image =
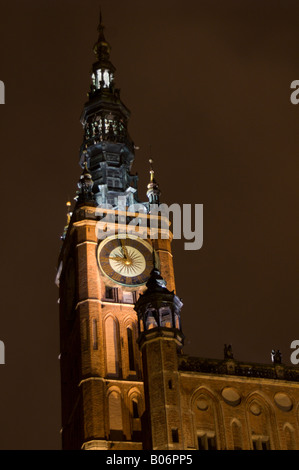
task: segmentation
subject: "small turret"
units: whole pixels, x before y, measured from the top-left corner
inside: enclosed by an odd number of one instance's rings
[[[155,204],[159,205],[161,192],[159,188],[159,186],[155,179],[154,175],[153,162],[153,161],[150,157],[149,161],[150,165],[150,181],[148,185],[147,186],[148,190],[147,191],[147,195],[150,204]]]
[[[170,328],[178,330],[181,330],[180,312],[183,305],[180,299],[172,292],[166,288],[166,283],[161,276],[159,271],[155,265],[146,284],[147,289],[144,293],[140,295],[135,305],[136,312],[137,310],[139,330],[140,335],[153,328]]]
[[[83,171],[81,175],[79,180],[78,185],[79,190],[77,191],[77,195],[75,199],[77,200],[77,203],[90,203],[95,204],[95,197],[93,191],[93,182],[92,177],[89,171],[87,166],[87,162],[85,160]]]
[[[111,87],[113,85],[115,68],[110,61],[110,55],[111,49],[110,45],[106,40],[104,34],[104,27],[102,21],[102,14],[100,10],[100,17],[98,29],[98,39],[94,46],[94,52],[97,58],[97,62],[93,66],[92,81],[93,79],[92,91],[99,89],[103,89]]]
[[[180,319],[180,311],[182,307],[182,302],[175,294],[166,288],[166,284],[158,269],[154,266],[147,284],[144,294],[140,295],[135,305],[138,317],[139,333],[138,342],[142,355],[144,378],[144,389],[146,405],[146,411],[145,420],[148,431],[147,436],[148,440],[144,442],[144,448],[156,450],[176,450],[184,448],[183,440],[180,398],[180,388],[178,368],[178,355],[181,351],[184,337],[181,330]]]

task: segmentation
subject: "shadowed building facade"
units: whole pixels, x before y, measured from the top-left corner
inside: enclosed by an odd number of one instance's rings
[[[134,144],[128,133],[129,111],[122,102],[114,81],[115,69],[110,60],[110,47],[105,38],[101,19],[94,51],[97,58],[91,73],[92,85],[81,118],[84,136],[80,152],[81,175],[73,210],[68,203],[67,225],[64,230],[56,281],[59,286],[62,418],[62,449],[152,449],[157,450],[170,449],[299,449],[299,373],[297,368],[282,364],[279,352],[274,352],[272,364],[266,365],[241,363],[235,360],[230,346],[225,347],[223,360],[195,358],[182,354],[184,338],[181,327],[181,301],[176,292],[171,244],[167,218],[153,210],[160,201],[160,191],[151,165],[146,203],[138,200],[138,177],[131,173],[134,156]]]

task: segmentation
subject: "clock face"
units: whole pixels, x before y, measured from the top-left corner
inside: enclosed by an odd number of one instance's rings
[[[130,287],[138,286],[144,284],[148,279],[153,266],[153,251],[151,245],[144,240],[137,237],[129,236],[123,238],[119,236],[107,237],[99,246],[98,251],[98,263],[103,274],[116,283]]]

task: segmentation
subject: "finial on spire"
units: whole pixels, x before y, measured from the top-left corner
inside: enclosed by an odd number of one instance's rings
[[[154,172],[153,165],[153,161],[150,157],[149,161],[150,165],[150,181],[151,183],[154,182]]]
[[[159,198],[161,193],[159,187],[159,186],[155,180],[154,175],[153,163],[153,159],[150,157],[149,161],[150,165],[150,181],[148,185],[147,186],[148,189],[147,194],[150,204],[159,204]]]
[[[105,28],[103,24],[102,17],[102,11],[100,6],[99,21],[98,27],[97,29],[99,34],[98,39],[95,45],[94,46],[94,52],[97,56],[99,61],[109,61],[110,53],[110,47],[105,38],[104,34],[104,30]]]
[[[99,39],[100,40],[105,41],[104,35],[103,33],[104,27],[102,17],[102,12],[101,7],[100,5],[99,12],[99,20],[98,29],[97,27],[99,34],[100,32]]]
[[[72,214],[71,209],[71,202],[69,201],[68,200],[66,204],[67,208],[67,225],[69,225],[71,218]]]

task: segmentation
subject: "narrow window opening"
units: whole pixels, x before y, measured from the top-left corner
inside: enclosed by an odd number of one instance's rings
[[[127,337],[128,343],[129,361],[129,369],[133,371],[134,370],[135,370],[134,350],[133,343],[133,332],[131,328],[127,328]]]
[[[217,450],[216,444],[216,440],[215,437],[208,437],[207,442],[208,451],[209,450]]]
[[[208,436],[205,432],[204,434],[198,434],[197,437],[198,446],[198,450],[217,450],[216,436],[211,433],[208,433]]]
[[[138,405],[137,401],[135,400],[132,401],[133,417],[134,419],[139,418]]]
[[[270,450],[270,444],[269,437],[267,436],[255,436],[252,440],[253,451],[254,450]]]
[[[179,441],[178,429],[177,428],[173,428],[172,431],[172,442],[174,443],[178,443]]]
[[[110,435],[110,439],[113,440],[119,441],[123,440],[123,435],[122,428],[123,430],[122,414],[122,410],[121,399],[120,394],[113,391],[110,393],[108,401],[109,419]]]
[[[106,286],[105,289],[105,299],[107,300],[114,301],[116,302],[118,298],[118,293],[117,288],[109,287],[111,286]]]
[[[112,317],[108,317],[105,322],[106,347],[106,351],[107,371],[108,374],[118,375],[119,368],[118,345],[119,340],[117,327],[115,321]]]
[[[127,303],[134,304],[136,301],[136,292],[134,291],[127,291],[129,292],[124,291],[123,294],[123,303]]]

